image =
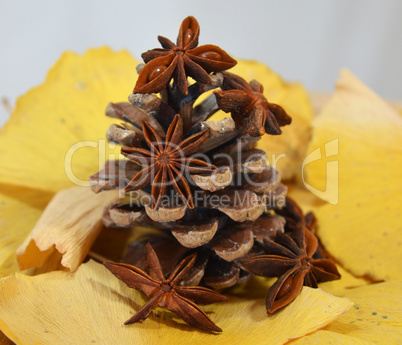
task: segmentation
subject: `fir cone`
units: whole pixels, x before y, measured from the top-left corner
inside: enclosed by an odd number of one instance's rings
[[[186,201],[188,196],[178,199],[178,191],[173,188],[164,195],[168,204],[160,202],[154,207],[149,201],[160,197],[150,186],[155,179],[137,189],[130,203],[113,204],[105,211],[104,222],[106,226],[131,227],[138,225],[161,229],[170,232],[182,246],[189,249],[207,246],[217,260],[222,259],[226,262],[231,262],[249,253],[256,241],[262,243],[262,239],[278,231],[283,231],[284,218],[270,213],[283,203],[287,188],[281,183],[278,171],[268,164],[265,152],[254,148],[255,139],[234,126],[233,120],[229,117],[219,121],[207,121],[218,109],[214,95],[212,95],[194,108],[189,106],[193,101],[178,108],[179,113],[187,113],[192,121],[190,130],[181,130],[178,136],[181,142],[197,137],[206,137],[196,151],[203,154],[205,164],[198,162],[194,165],[194,157],[188,166],[197,173],[182,174],[190,188],[191,203]],[[133,193],[130,189],[137,175],[142,175],[141,154],[153,143],[147,143],[145,131],[153,130],[152,135],[160,141],[166,140],[170,129],[181,116],[166,102],[154,95],[136,95],[129,96],[131,103],[110,104],[105,111],[107,115],[125,121],[120,126],[111,124],[107,136],[109,141],[122,145],[122,152],[129,160],[112,161],[107,162],[104,168],[90,178],[92,189],[96,192],[112,189],[120,189],[127,192],[128,196]],[[211,86],[193,84],[189,89],[189,93],[194,99]],[[237,267],[236,278],[231,280],[234,285],[238,281],[240,272]],[[145,166],[151,163],[144,161]],[[216,81],[222,80],[217,76]]]
[[[122,146],[121,153],[128,159],[108,162],[102,170],[90,177],[91,186],[95,193],[111,189],[120,189],[126,197],[122,202],[111,205],[104,211],[104,224],[108,227],[126,228],[140,226],[160,229],[162,233],[134,244],[129,252],[140,257],[146,241],[151,242],[164,264],[163,248],[180,256],[175,259],[169,258],[172,267],[188,252],[196,251],[198,255],[191,284],[203,283],[219,289],[231,286],[243,281],[251,275],[237,265],[237,260],[243,257],[263,253],[264,240],[274,240],[277,233],[285,231],[286,217],[279,213],[284,204],[287,188],[281,182],[279,172],[269,164],[265,152],[255,148],[255,144],[263,130],[255,130],[247,124],[255,124],[272,134],[268,124],[272,122],[277,127],[290,123],[290,118],[281,107],[268,103],[262,94],[262,86],[255,90],[243,79],[230,73],[222,72],[237,63],[218,47],[210,45],[195,48],[198,44],[199,28],[198,23],[193,17],[183,20],[176,46],[163,37],[161,42],[164,49],[155,49],[144,54],[145,65],[137,66],[140,78],[127,103],[108,104],[105,115],[121,120],[120,124],[112,124],[107,133],[108,140]],[[209,121],[210,117],[221,109],[232,114],[219,121]],[[199,97],[204,93],[219,88],[223,90],[208,95],[196,104]],[[129,259],[131,264],[140,265],[141,260]],[[187,76],[192,76],[196,82],[188,84]],[[163,65],[166,59],[171,63],[166,69]],[[264,114],[257,122],[256,114]],[[212,52],[204,52],[207,46]],[[165,267],[164,272],[169,272],[169,267]]]

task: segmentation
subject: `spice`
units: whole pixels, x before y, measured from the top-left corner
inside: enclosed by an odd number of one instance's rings
[[[277,232],[274,240],[268,238],[264,238],[263,248],[266,254],[241,258],[237,261],[244,269],[254,274],[267,277],[279,277],[277,281],[272,285],[268,291],[266,302],[266,307],[269,314],[273,313],[284,307],[293,301],[302,290],[303,285],[315,288],[317,288],[317,283],[339,279],[340,275],[333,261],[325,258],[321,258],[321,254],[318,248],[318,241],[316,237],[307,227],[303,216],[300,209],[295,202],[288,198],[288,206],[281,214],[285,216],[286,222],[286,233]]]
[[[145,248],[145,260],[147,268],[147,273],[134,266],[125,264],[106,262],[104,264],[114,275],[130,287],[138,290],[145,294],[150,299],[135,315],[125,322],[126,325],[134,323],[146,319],[154,308],[158,306],[163,307],[175,313],[182,318],[185,322],[202,330],[216,332],[221,332],[222,330],[212,322],[210,318],[194,303],[208,304],[226,301],[226,297],[214,291],[198,286],[180,286],[180,282],[184,279],[194,264],[196,259],[196,254],[188,256],[179,263],[167,279],[164,277],[158,257],[149,242]]]
[[[174,78],[174,82],[183,94],[188,94],[187,76],[191,77],[198,82],[204,84],[213,84],[209,73],[223,71],[232,67],[237,63],[226,52],[217,46],[213,45],[205,45],[197,47],[200,30],[197,20],[189,15],[182,23],[177,40],[177,44],[162,36],[158,36],[158,39],[164,49],[157,48],[143,53],[142,56],[146,64],[141,71],[133,92],[134,93],[157,93],[166,88],[172,78]]]
[[[230,112],[237,126],[244,128],[247,133],[252,136],[261,136],[265,133],[277,135],[282,133],[280,127],[291,123],[291,118],[282,107],[276,104],[269,103],[263,94],[263,87],[258,81],[254,80],[248,83],[242,78],[229,72],[223,72],[224,80],[222,87],[222,91],[214,91],[218,104],[223,111]]]
[[[121,153],[129,159],[134,161],[142,165],[143,169],[139,171],[123,190],[127,192],[141,189],[152,184],[152,207],[154,210],[159,207],[166,192],[170,182],[176,192],[187,205],[190,209],[194,209],[193,198],[191,192],[190,186],[183,173],[191,173],[195,174],[202,173],[212,173],[217,167],[202,160],[190,157],[209,138],[209,130],[205,130],[195,134],[183,140],[183,122],[180,115],[176,115],[167,132],[166,139],[163,140],[147,121],[143,121],[143,128],[144,138],[151,151],[135,147],[122,147]]]

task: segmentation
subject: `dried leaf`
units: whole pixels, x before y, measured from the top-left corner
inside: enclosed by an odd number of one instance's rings
[[[328,324],[350,308],[351,302],[347,299],[335,297],[318,289],[304,289],[299,298],[280,314],[267,318],[264,304],[264,297],[255,298],[230,296],[230,302],[202,307],[207,314],[224,329],[224,333],[218,336],[193,330],[172,313],[157,309],[144,323],[128,326],[122,326],[125,319],[136,312],[143,302],[141,294],[125,286],[101,265],[93,262],[81,265],[76,273],[53,272],[32,277],[16,274],[0,281],[0,299],[2,303],[0,310],[0,327],[8,337],[20,345],[29,344],[33,342],[52,345],[65,343],[67,334],[70,342],[76,345],[83,344],[98,343],[131,344],[134,338],[137,343],[159,344],[162,330],[164,344],[203,344],[213,342],[217,344],[241,344],[245,343],[264,344],[270,338],[270,345],[282,344],[289,340],[312,332]],[[258,296],[258,291],[253,291],[253,296]]]
[[[51,269],[60,268],[66,268],[72,271],[76,270],[87,254],[91,246],[98,235],[102,228],[102,219],[103,209],[108,205],[118,199],[118,191],[113,191],[105,192],[101,194],[94,194],[89,188],[81,187],[74,187],[76,188],[67,189],[57,193],[45,210],[34,228],[24,242],[17,251],[17,256],[20,268],[25,269],[33,267],[40,268],[45,265],[50,265]]]
[[[103,116],[105,108],[110,101],[116,102],[125,101],[137,76],[134,67],[138,62],[126,51],[114,52],[106,47],[88,50],[83,56],[70,52],[65,52],[50,71],[44,83],[18,99],[10,119],[0,131],[0,146],[6,149],[0,151],[0,183],[21,185],[54,192],[72,186],[72,181],[66,176],[65,165],[65,158],[72,161],[68,174],[84,181],[103,166],[99,166],[99,158],[104,161],[108,158],[109,146],[103,140],[110,123],[117,121]],[[99,152],[105,149],[106,153],[99,157]]]
[[[395,296],[400,296],[402,285],[402,281],[391,281],[383,283],[374,284],[353,289],[345,289],[341,296],[349,298],[355,303],[353,307],[338,319],[323,329],[303,338],[290,343],[293,345],[310,344],[360,344],[364,345],[377,344],[400,344],[402,337],[402,299]]]
[[[325,198],[335,204],[340,199],[337,205],[326,205],[316,210],[319,226],[319,235],[326,249],[346,268],[358,276],[368,275],[376,280],[385,280],[402,277],[400,266],[402,255],[400,234],[402,195],[400,191],[402,187],[401,170],[402,172],[402,118],[394,109],[364,85],[348,71],[343,71],[335,93],[314,123],[314,136],[308,152],[318,152],[329,159],[318,159],[306,165],[305,171],[308,185],[317,189],[326,189]],[[339,165],[339,175],[329,180],[326,187],[327,171],[336,172]],[[335,186],[339,178],[339,189]],[[338,164],[329,161],[337,160]]]

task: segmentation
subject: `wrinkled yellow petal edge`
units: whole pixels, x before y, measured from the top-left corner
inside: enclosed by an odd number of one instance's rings
[[[204,344],[212,341],[216,344],[242,344],[249,342],[256,344],[265,344],[269,338],[270,344],[282,344],[291,339],[303,336],[327,325],[349,309],[353,303],[345,298],[339,298],[318,289],[304,288],[300,296],[281,313],[268,317],[265,310],[264,297],[253,298],[253,293],[248,298],[231,296],[229,302],[201,307],[224,330],[222,334],[217,335],[200,332],[185,324],[173,314],[158,308],[145,322],[129,326],[123,326],[123,322],[130,317],[144,302],[141,294],[123,284],[101,265],[91,261],[83,265],[74,273],[69,273],[57,271],[32,277],[18,274],[0,279],[0,299],[2,303],[0,310],[0,329],[12,340],[20,345],[36,343],[47,344],[62,344],[67,334],[72,344],[89,344],[94,341],[98,343],[129,344],[133,342],[144,344],[159,344],[162,330],[164,344]],[[262,286],[263,291],[268,287]]]

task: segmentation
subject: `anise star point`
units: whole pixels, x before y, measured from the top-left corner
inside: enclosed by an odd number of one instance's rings
[[[281,106],[268,102],[263,93],[263,86],[255,80],[248,83],[242,78],[229,72],[223,72],[224,80],[222,87],[222,91],[214,91],[219,107],[225,112],[230,113],[237,126],[244,128],[245,132],[251,136],[258,137],[266,133],[273,135],[278,135],[282,133],[280,127],[291,123],[291,118]]]
[[[191,77],[198,82],[204,84],[213,84],[209,74],[210,72],[220,72],[228,69],[236,65],[236,61],[229,56],[225,51],[214,45],[205,45],[197,47],[200,30],[197,20],[193,17],[189,16],[182,22],[176,44],[161,35],[157,37],[163,48],[157,48],[143,53],[142,57],[146,63],[140,73],[136,84],[133,93],[157,93],[166,88],[169,84],[172,78],[179,89],[183,94],[188,95],[187,75]]]
[[[277,281],[269,288],[266,300],[266,308],[268,314],[272,314],[288,305],[298,296],[304,286],[316,288],[318,283],[332,280],[339,279],[340,275],[334,263],[328,259],[317,259],[313,257],[318,247],[318,241],[314,234],[303,225],[301,229],[294,231],[293,237],[285,233],[277,233],[275,241],[264,238],[264,247],[267,254],[240,259],[239,263],[250,272],[259,275],[267,277],[279,277]]]
[[[226,301],[226,297],[212,290],[203,287],[195,286],[181,286],[180,283],[186,276],[194,265],[196,258],[196,254],[189,255],[176,265],[172,272],[167,279],[164,277],[158,257],[149,242],[145,248],[145,261],[147,269],[147,273],[136,267],[128,264],[120,263],[105,262],[104,265],[119,279],[125,283],[128,287],[137,289],[151,299],[133,316],[124,323],[126,325],[145,320],[156,307],[163,307],[175,313],[187,323],[202,330],[212,332],[222,332],[222,329],[215,325],[205,312],[200,309],[195,303],[208,304]]]

